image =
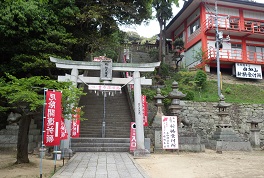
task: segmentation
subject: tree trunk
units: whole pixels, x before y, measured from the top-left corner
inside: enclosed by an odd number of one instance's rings
[[[165,29],[166,25],[164,24],[166,24],[166,20],[163,21],[163,26],[162,30],[161,34],[162,32],[162,40],[163,38],[162,43],[162,59],[163,63],[165,63],[166,55],[166,38]]]
[[[28,152],[28,138],[29,128],[31,120],[31,117],[29,116],[22,116],[19,122],[19,130],[18,134],[17,149],[17,159],[16,163],[18,164],[25,163],[29,163]]]
[[[162,43],[163,39],[162,34],[162,23],[163,22],[159,21],[160,30],[159,39],[159,61],[162,61]]]

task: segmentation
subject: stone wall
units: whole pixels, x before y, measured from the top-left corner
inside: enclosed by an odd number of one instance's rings
[[[215,106],[219,103],[215,102],[200,102],[184,101],[183,108],[180,117],[184,118],[191,121],[193,129],[195,129],[197,133],[201,136],[202,143],[208,143],[208,141],[211,137],[215,129],[216,124],[219,122],[219,118],[217,114],[219,109]],[[250,129],[250,124],[246,122],[249,120],[259,120],[264,121],[264,104],[232,104],[229,109],[229,118],[235,132],[241,137],[247,140],[249,139]],[[153,147],[154,139],[154,129],[151,125],[145,129],[145,137],[151,138],[151,142]],[[260,134],[260,139],[261,145],[264,145],[264,123],[260,123],[259,128],[261,129]],[[152,116],[156,114],[156,110],[154,104],[149,104],[149,114],[149,118],[153,118]],[[166,113],[163,114],[166,115]]]

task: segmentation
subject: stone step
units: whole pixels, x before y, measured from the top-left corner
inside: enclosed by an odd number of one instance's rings
[[[107,134],[106,132],[105,137],[106,138],[126,138],[130,136],[131,135],[122,134],[118,135],[114,133],[110,134]],[[88,134],[80,134],[80,138],[85,138],[89,137],[91,138],[93,137],[102,138],[102,134],[100,133],[92,133]]]
[[[72,143],[71,146],[74,147],[129,147],[130,145],[130,143]]]
[[[130,138],[72,138],[72,143],[81,143],[79,142],[88,143],[130,143]]]
[[[72,139],[72,142],[71,147],[74,152],[128,152],[130,147],[130,139],[128,138],[83,138],[79,137],[81,138],[76,138]]]
[[[130,150],[130,148],[128,147],[74,147],[76,148],[72,148],[73,152],[129,152]]]

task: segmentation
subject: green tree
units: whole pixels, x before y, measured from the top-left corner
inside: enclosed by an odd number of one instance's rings
[[[72,34],[67,32],[66,28],[63,26],[66,20],[63,21],[50,7],[51,5],[32,0],[26,1],[23,0],[19,1],[1,1],[0,6],[0,39],[1,37],[0,46],[0,54],[3,62],[0,65],[1,76],[6,72],[10,73],[19,77],[30,76],[38,74],[39,75],[51,75],[52,65],[48,60],[50,55],[55,55],[67,58],[72,54],[68,48],[77,42],[77,41]],[[71,22],[69,19],[67,23]],[[64,10],[62,8],[60,12]]]
[[[166,38],[165,29],[167,21],[168,20],[173,16],[172,7],[173,3],[174,4],[177,6],[179,6],[178,0],[153,0],[153,1],[152,5],[156,12],[156,19],[158,20],[159,24],[160,31],[159,38],[160,39],[159,46],[159,60],[164,62],[165,60],[165,50]]]
[[[62,91],[62,105],[64,109],[62,114],[66,115],[73,112],[71,107],[78,107],[78,103],[80,96],[85,94],[79,89],[72,87],[72,82],[59,83],[55,80],[51,80],[46,77],[33,76],[35,77],[17,79],[17,78],[11,75],[7,74],[7,80],[2,79],[2,81],[0,84],[0,96],[4,98],[8,101],[8,105],[4,107],[2,106],[5,110],[12,110],[22,115],[19,122],[19,127],[17,149],[17,159],[16,163],[29,163],[28,154],[28,135],[31,119],[34,119],[33,115],[37,113],[42,107],[44,103],[44,89],[54,89]],[[67,104],[71,102],[71,105]]]
[[[19,103],[26,104],[29,109],[34,111],[34,106],[39,106],[41,102],[38,91],[30,86],[49,88],[55,82],[48,81],[44,78],[34,78],[37,76],[48,76],[54,79],[59,73],[64,71],[56,69],[54,64],[49,61],[49,56],[53,56],[66,59],[77,60],[86,60],[89,56],[95,52],[108,52],[113,56],[117,55],[108,47],[118,45],[122,39],[122,33],[119,33],[118,24],[139,24],[143,21],[151,18],[151,0],[142,1],[138,0],[133,1],[121,0],[114,1],[68,0],[58,1],[60,0],[23,0],[15,1],[8,0],[0,2],[0,54],[1,58],[0,69],[0,76],[4,76],[6,72],[10,74],[1,80],[1,94],[0,92],[1,105],[0,110],[7,110],[11,103],[14,108],[18,109],[20,113],[25,112],[19,108]],[[24,140],[17,141],[24,146],[18,148],[18,158],[17,162],[27,162],[27,150],[23,142]],[[20,131],[22,134],[27,133],[28,129],[30,113],[23,113],[21,121],[25,129]],[[65,87],[61,86],[67,94],[68,86]],[[56,85],[52,89],[62,89]]]

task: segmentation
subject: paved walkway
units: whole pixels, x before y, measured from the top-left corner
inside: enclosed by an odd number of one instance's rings
[[[134,162],[133,157],[129,153],[123,152],[85,152],[87,153],[80,152],[82,153],[77,153],[70,159],[68,163],[63,166],[52,178],[149,178],[149,176],[145,173],[141,167]]]

